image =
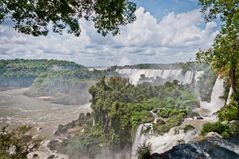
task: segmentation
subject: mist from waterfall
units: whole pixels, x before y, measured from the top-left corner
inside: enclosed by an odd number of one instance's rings
[[[225,102],[221,97],[225,94],[224,93],[225,90],[223,84],[224,86],[224,80],[219,77],[218,77],[213,87],[213,89],[211,95],[211,99],[210,103],[204,101],[200,101],[200,106],[201,108],[209,110],[211,114],[215,113],[216,112],[222,108],[224,106]]]
[[[117,69],[116,72],[117,72],[121,75],[129,79],[132,84],[137,85],[141,77],[141,75],[143,75],[148,78],[152,78],[155,79],[158,77],[165,80],[169,81],[173,80],[177,80],[181,82],[183,84],[190,84],[193,82],[194,78],[193,71],[186,71],[184,74],[182,69],[143,69]],[[198,78],[197,74],[195,77],[197,76],[197,78]],[[201,72],[203,71],[198,71]]]

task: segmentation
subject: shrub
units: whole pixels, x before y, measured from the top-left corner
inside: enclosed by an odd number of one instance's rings
[[[217,123],[207,123],[203,125],[203,130],[202,128],[201,134],[204,135],[209,132],[215,132],[219,134],[224,138],[229,138],[234,136],[238,136],[239,134],[239,126],[238,122],[232,122],[228,124],[226,124],[219,122],[215,122]]]
[[[184,126],[184,131],[185,133],[191,130],[195,129],[195,127],[189,124],[188,124]]]
[[[226,121],[239,120],[238,113],[238,107],[237,109],[238,102],[236,102],[232,97],[232,101],[230,102],[231,103],[221,109],[218,113],[219,118],[221,121],[225,121],[226,119]]]
[[[152,145],[149,143],[144,142],[143,144],[139,146],[137,151],[138,155],[138,159],[149,159],[151,155],[152,149]]]
[[[222,137],[225,139],[229,138],[230,137],[229,133],[225,131],[225,132],[222,133]]]
[[[222,122],[217,122],[215,123],[207,123],[203,125],[203,129],[202,129],[201,133],[204,135],[209,132],[215,132],[219,134],[222,134],[224,132],[229,131],[229,125],[225,124],[220,123]]]

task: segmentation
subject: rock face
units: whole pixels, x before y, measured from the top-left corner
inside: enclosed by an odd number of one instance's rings
[[[170,150],[166,152],[161,154],[156,154],[158,153],[153,154],[150,159],[206,159],[207,157],[203,154],[198,152],[196,148],[188,144],[181,144],[183,145],[178,145],[174,147]]]
[[[239,157],[239,152],[237,152],[239,142],[237,137],[234,141],[235,142],[229,142],[218,137],[214,135],[215,136],[211,136],[204,140],[188,144],[182,144],[175,146],[171,149],[161,154],[157,154],[157,153],[152,154],[150,159],[210,159],[238,159]]]

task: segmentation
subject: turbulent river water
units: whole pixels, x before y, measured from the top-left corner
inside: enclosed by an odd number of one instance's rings
[[[23,94],[29,89],[27,88],[20,89],[14,89],[2,91],[0,93],[0,126],[7,125],[13,126],[23,124],[30,124],[35,126],[39,128],[38,131],[42,136],[46,138],[51,139],[59,124],[65,124],[74,120],[78,117],[81,112],[87,113],[91,111],[90,104],[80,105],[68,105],[54,104],[47,100],[49,97],[32,98]]]

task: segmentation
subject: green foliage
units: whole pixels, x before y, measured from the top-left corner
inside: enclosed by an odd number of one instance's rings
[[[12,130],[8,131],[4,128],[3,129],[0,133],[0,157],[8,159],[8,158],[15,159],[25,159],[27,158],[27,154],[35,150],[40,146],[41,139],[33,135],[32,128],[31,126],[23,125],[24,126],[20,126]],[[12,154],[9,153],[9,149],[11,148],[15,149],[12,153]]]
[[[67,133],[67,129],[79,128],[75,135],[52,147],[58,151],[67,154],[70,156],[87,156],[92,155],[92,158],[104,148],[110,149],[111,151],[116,152],[126,147],[131,147],[135,132],[140,123],[153,123],[154,118],[151,112],[153,109],[156,114],[160,110],[164,110],[168,112],[166,119],[153,124],[153,129],[162,134],[166,132],[171,128],[180,124],[187,115],[190,115],[192,108],[197,106],[198,104],[196,95],[192,88],[188,85],[182,85],[175,81],[166,83],[165,85],[157,86],[153,86],[149,84],[142,84],[135,86],[129,83],[127,79],[115,76],[117,77],[104,77],[98,80],[96,84],[89,89],[89,91],[92,96],[92,110],[93,108],[92,116],[95,122],[95,126],[92,126],[92,122],[85,121],[86,124],[75,122],[67,126],[59,126],[58,131],[60,133]],[[142,149],[142,153],[149,154],[147,150]],[[144,133],[146,133],[151,129],[148,127]]]
[[[0,60],[0,86],[13,87],[26,87],[31,86],[31,85],[35,79],[43,73],[55,72],[62,71],[79,70],[83,70],[87,69],[80,65],[76,64],[72,62],[53,60],[29,60],[19,59],[16,59],[12,60]]]
[[[225,79],[229,79],[234,93],[238,93],[238,84],[237,80],[239,76],[239,70],[238,72],[239,64],[238,66],[239,56],[239,47],[238,43],[239,39],[238,37],[239,29],[239,20],[238,22],[239,12],[238,1],[230,0],[226,1],[218,0],[199,0],[199,3],[202,7],[202,11],[204,12],[206,20],[211,20],[216,18],[219,15],[223,23],[220,32],[215,39],[212,47],[204,51],[199,51],[197,54],[197,59],[201,59],[199,60],[210,63],[214,70],[219,74]]]
[[[221,21],[225,23],[225,27],[232,26],[232,25],[238,28],[236,29],[238,30],[239,23],[238,18],[239,20],[239,8],[238,6],[239,2],[236,0],[225,0],[227,1],[219,0],[199,0],[199,4],[202,8],[201,10],[205,15],[205,19],[208,21],[210,21],[216,18],[218,17],[216,16],[220,16]]]
[[[158,126],[158,130],[162,134],[166,132],[171,128],[180,124],[185,116],[189,114],[190,110],[198,105],[197,98],[192,88],[188,85],[181,85],[177,82],[168,82],[161,86],[152,86],[148,84],[141,84],[136,87],[130,84],[127,80],[120,77],[111,77],[109,78],[102,78],[96,85],[91,87],[89,91],[92,96],[92,103],[93,115],[98,125],[101,125],[106,136],[108,136],[110,140],[115,139],[120,139],[119,145],[126,145],[131,143],[132,138],[132,134],[140,123],[148,123],[153,121],[154,119],[152,115],[151,110],[158,110],[158,115],[163,117],[168,118],[165,124]]]
[[[152,145],[149,143],[144,142],[143,144],[139,146],[137,150],[138,158],[139,159],[149,159],[151,157],[152,149]]]
[[[25,93],[29,96],[52,96],[51,100],[55,103],[59,103],[68,105],[77,104],[84,104],[90,101],[90,95],[88,94],[88,90],[95,82],[99,78],[108,73],[105,71],[101,71],[93,70],[95,71],[90,71],[86,68],[73,62],[53,60],[32,60],[17,59],[13,60],[0,60],[0,87],[29,87],[31,86],[30,90]]]
[[[0,22],[2,22],[6,19],[11,19],[14,24],[14,28],[19,32],[36,36],[42,35],[46,36],[48,34],[50,26],[53,32],[61,34],[65,31],[70,34],[74,34],[75,36],[79,36],[81,31],[80,24],[80,19],[84,19],[88,21],[92,21],[94,25],[98,32],[105,36],[109,33],[116,35],[119,31],[119,26],[123,26],[134,21],[136,17],[134,13],[136,9],[136,4],[128,0],[119,0],[115,1],[101,0],[93,1],[85,0],[79,1],[75,0],[65,1],[44,1],[46,0],[28,1],[16,0],[12,1],[6,0],[2,0],[0,3]]]
[[[202,135],[204,135],[209,132],[215,132],[219,134],[224,138],[230,138],[228,137],[238,136],[239,134],[239,123],[237,122],[225,123],[219,122],[215,122],[217,123],[207,123],[203,125],[203,129],[201,131]]]
[[[229,126],[228,124],[224,124],[220,122],[215,122],[217,123],[207,123],[203,125],[203,129],[202,129],[201,133],[204,135],[209,132],[215,132],[219,134],[228,133],[229,133]]]
[[[165,123],[161,124],[154,125],[154,130],[158,133],[162,135],[165,133],[166,133],[172,128],[176,126],[179,126],[182,122],[185,117],[186,117],[187,113],[188,112],[184,110],[180,110],[174,109],[174,111],[172,113],[170,112]]]
[[[184,131],[185,133],[191,130],[195,129],[195,127],[189,124],[188,124],[184,126]]]
[[[183,69],[183,72],[186,73],[186,71],[192,70],[195,71],[195,70],[200,71],[207,67],[207,65],[203,63],[193,62],[184,62],[186,63],[180,62],[182,63],[165,64],[142,64],[132,65],[118,66],[116,65],[109,68],[108,70],[113,71],[117,69],[131,68],[132,69],[164,69]]]
[[[235,98],[231,98],[231,99],[230,103],[222,108],[221,109],[218,113],[218,116],[221,121],[226,121],[239,120],[238,113],[238,102],[233,99]]]

